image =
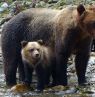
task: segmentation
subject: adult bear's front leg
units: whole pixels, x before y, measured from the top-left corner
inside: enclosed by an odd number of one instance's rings
[[[88,38],[82,41],[78,44],[79,48],[79,50],[76,55],[75,60],[76,72],[78,77],[78,81],[79,85],[83,85],[86,81],[86,79],[85,75],[88,62],[90,54],[91,43],[91,39]]]
[[[56,47],[56,59],[57,63],[56,68],[57,72],[56,70],[57,76],[57,85],[62,85],[66,86],[67,84],[67,62],[69,57],[71,53],[71,50],[70,49],[66,47],[67,48],[63,47],[62,49],[62,46],[58,45]]]

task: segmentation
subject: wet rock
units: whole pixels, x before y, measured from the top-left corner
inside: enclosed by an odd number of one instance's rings
[[[2,32],[2,28],[0,26],[0,34]]]
[[[76,72],[75,67],[75,65],[73,64],[68,66],[67,71],[71,73],[75,73]]]
[[[1,13],[6,10],[9,6],[8,6],[7,2],[3,2],[3,3],[0,8],[0,13]]]
[[[70,87],[66,86],[58,85],[59,86],[55,86],[46,90],[51,91],[57,91],[55,92],[59,91],[63,91],[68,89]]]
[[[65,0],[66,4],[69,4],[67,5],[72,4],[74,3],[74,0]]]
[[[4,18],[0,21],[0,25],[2,25],[6,22],[10,20],[13,16],[12,15],[8,15],[8,16]],[[1,30],[2,32],[2,27]],[[1,33],[1,32],[0,31],[0,33]]]
[[[57,0],[48,0],[49,5],[50,4],[53,3],[57,3],[59,1]]]
[[[73,87],[69,88],[69,89],[64,91],[60,91],[57,93],[54,94],[60,95],[71,94],[73,94],[77,92],[77,89],[74,87]]]
[[[46,3],[43,1],[39,1],[41,2],[36,3],[35,7],[37,8],[41,8],[42,6],[42,8],[46,7]]]

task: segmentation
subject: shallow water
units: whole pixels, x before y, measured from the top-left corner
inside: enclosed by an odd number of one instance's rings
[[[75,65],[68,65],[68,78],[69,88],[65,90],[60,90],[56,92],[52,91],[52,88],[51,91],[47,91],[42,93],[38,93],[31,91],[22,93],[18,93],[10,92],[10,89],[7,88],[5,84],[3,69],[3,65],[0,65],[0,97],[95,97],[95,56],[91,56],[91,57],[88,63],[87,74],[86,72],[87,81],[87,85],[84,87],[80,87],[77,85],[77,81],[76,72],[73,71],[75,71],[74,66]],[[62,89],[60,88],[62,87],[58,88],[58,89]],[[55,89],[56,91],[56,88]]]

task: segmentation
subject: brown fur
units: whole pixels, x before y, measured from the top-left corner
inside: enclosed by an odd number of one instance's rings
[[[78,83],[81,84],[85,83],[86,82],[85,75],[87,64],[89,58],[90,48],[93,36],[95,35],[95,12],[90,10],[87,10],[81,5],[77,7],[77,10],[72,8],[73,9],[70,9],[66,8],[66,9],[59,12],[57,16],[58,18],[55,22],[55,47],[57,63],[57,70],[58,76],[57,74],[58,80],[57,78],[58,84],[59,86],[59,84],[63,85],[67,85],[67,64],[66,66],[68,59],[73,52],[77,52],[75,54],[75,65],[78,78]]]
[[[24,72],[23,65],[20,53],[21,49],[21,47],[20,43],[22,40],[31,41],[36,41],[40,39],[41,39],[45,42],[45,46],[49,46],[56,51],[56,57],[55,55],[57,62],[57,71],[55,71],[59,74],[57,75],[58,79],[58,83],[57,84],[67,85],[67,70],[66,72],[67,64],[66,66],[68,58],[73,52],[73,51],[77,51],[76,52],[75,64],[78,78],[79,85],[80,84],[85,82],[85,75],[88,59],[89,59],[90,47],[92,40],[93,36],[95,36],[95,12],[92,10],[85,10],[84,6],[83,5],[79,5],[76,9],[72,7],[73,8],[66,8],[61,10],[43,9],[29,9],[20,13],[16,16],[11,19],[4,27],[2,33],[2,48],[4,63],[4,67],[6,78],[7,85],[12,85],[16,84],[16,71],[18,66],[20,70],[20,77],[23,82],[24,78]]]

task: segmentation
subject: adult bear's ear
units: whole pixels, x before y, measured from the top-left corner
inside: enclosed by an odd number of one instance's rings
[[[41,39],[37,41],[40,45],[43,45],[44,44],[43,39],[42,41]]]
[[[85,8],[81,3],[79,6],[78,4],[77,11],[79,16],[80,16],[84,13],[85,9]]]
[[[27,44],[29,42],[25,41],[23,41],[22,40],[21,45],[23,49]]]

